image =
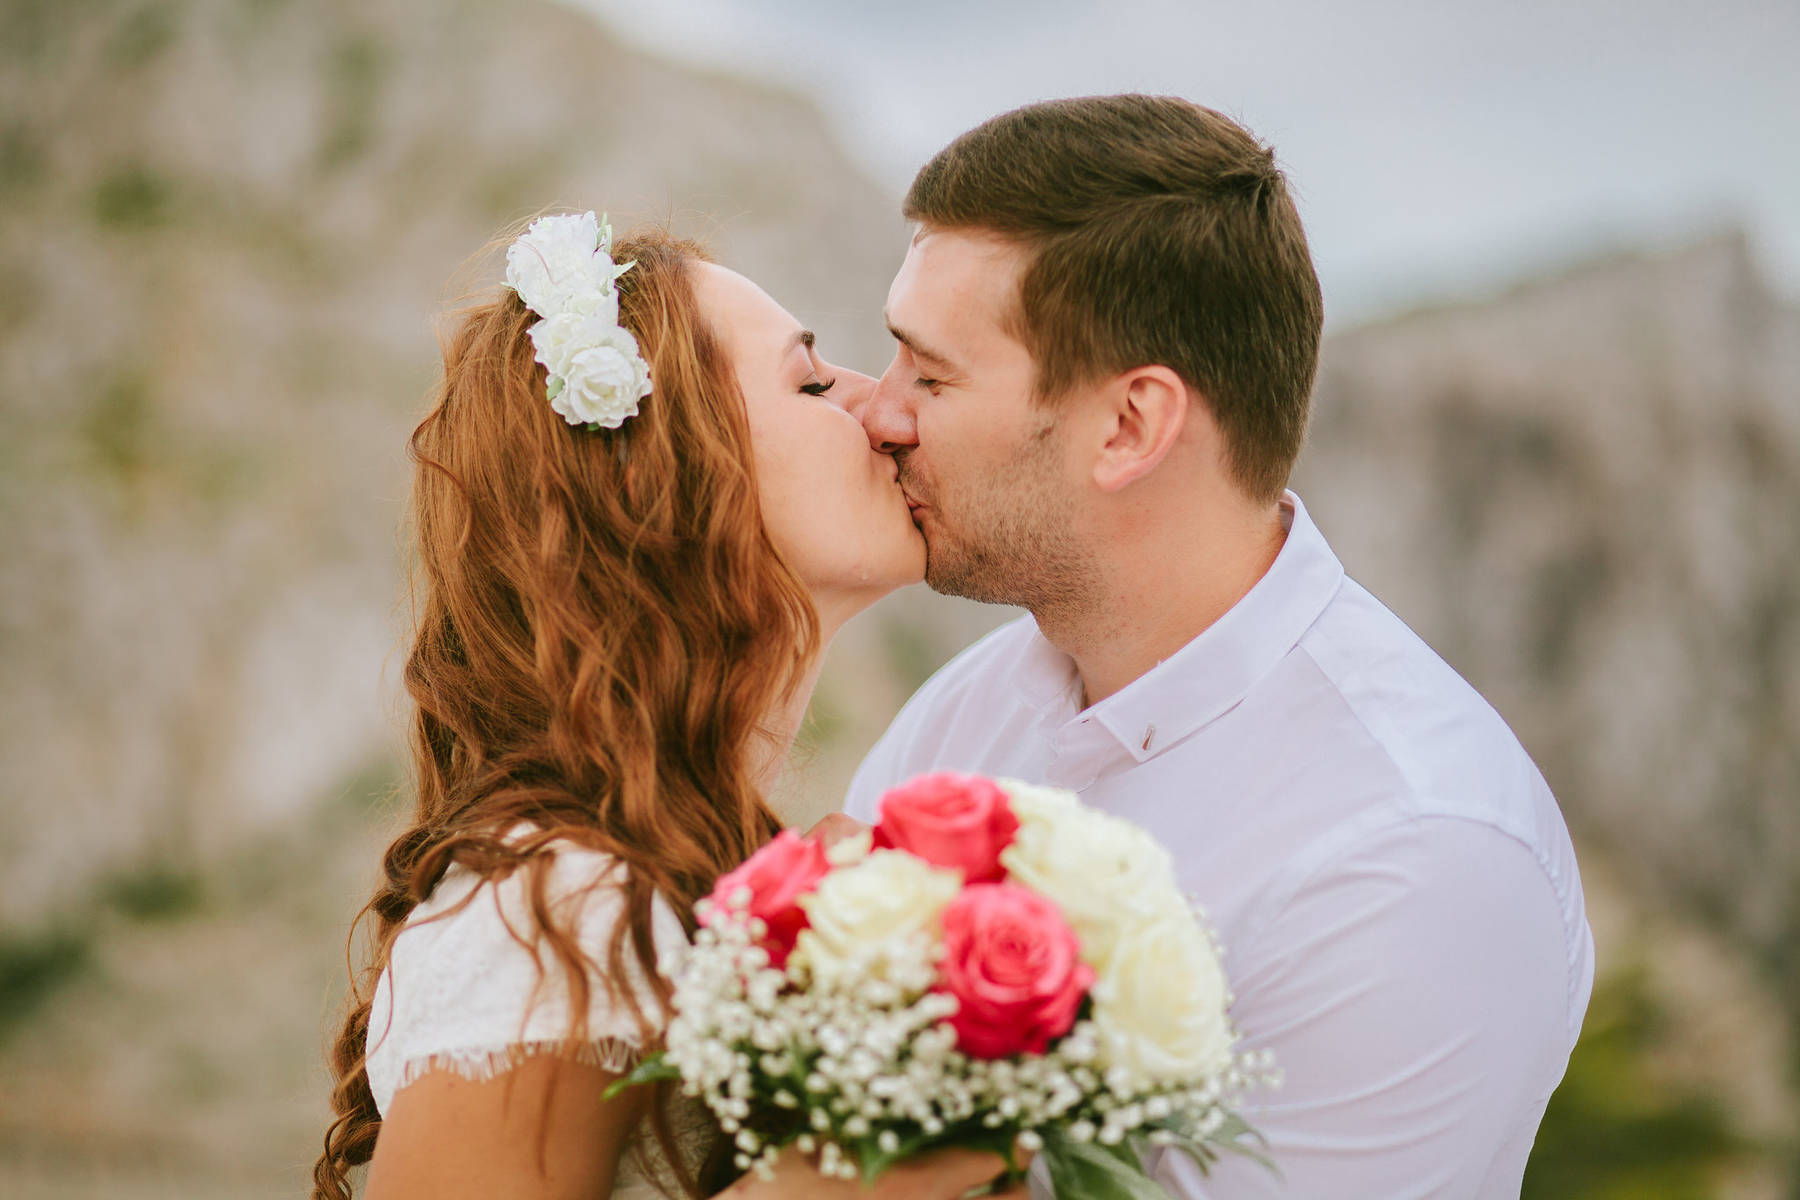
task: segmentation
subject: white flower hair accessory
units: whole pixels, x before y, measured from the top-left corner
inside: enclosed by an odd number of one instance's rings
[[[507,249],[505,284],[516,292],[526,307],[541,318],[529,330],[537,361],[547,369],[547,392],[553,409],[571,425],[592,429],[617,428],[639,412],[639,402],[652,392],[649,369],[631,332],[619,324],[616,280],[635,263],[614,264],[611,226],[591,212],[540,217]]]

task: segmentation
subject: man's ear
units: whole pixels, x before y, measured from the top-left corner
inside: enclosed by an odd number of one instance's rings
[[[1104,491],[1117,491],[1146,476],[1164,459],[1187,425],[1190,389],[1172,369],[1157,364],[1136,368],[1117,377],[1107,389],[1110,406],[1107,416],[1106,440],[1093,467],[1093,481]]]

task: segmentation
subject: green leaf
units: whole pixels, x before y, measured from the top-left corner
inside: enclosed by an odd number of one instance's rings
[[[546,393],[547,399],[555,399],[561,392],[565,385],[565,380],[558,376],[547,376]]]
[[[1217,1147],[1251,1159],[1280,1176],[1280,1171],[1270,1154],[1267,1140],[1256,1130],[1235,1113],[1230,1113],[1212,1138]]]
[[[1077,1142],[1061,1129],[1052,1127],[1041,1131],[1044,1141],[1042,1154],[1049,1168],[1053,1191],[1060,1196],[1080,1197],[1084,1200],[1171,1200],[1169,1194],[1144,1172],[1133,1151],[1127,1146],[1107,1146],[1094,1142]]]
[[[892,1166],[920,1150],[927,1140],[921,1135],[902,1136],[897,1148],[890,1152],[882,1149],[876,1136],[860,1139],[854,1143],[854,1150],[864,1184],[871,1185]]]
[[[663,1052],[656,1052],[642,1059],[630,1073],[609,1085],[603,1094],[603,1099],[610,1100],[630,1087],[676,1079],[680,1078],[679,1070],[667,1060]]]
[[[1146,1128],[1164,1130],[1176,1138],[1170,1147],[1188,1154],[1204,1174],[1209,1174],[1211,1166],[1226,1152],[1249,1158],[1279,1176],[1281,1172],[1269,1154],[1267,1140],[1236,1113],[1228,1113],[1220,1125],[1203,1141],[1187,1135],[1176,1118],[1154,1123]]]

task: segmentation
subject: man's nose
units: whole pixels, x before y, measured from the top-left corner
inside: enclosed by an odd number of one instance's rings
[[[916,421],[909,398],[910,380],[897,357],[856,409],[850,409],[863,425],[872,447],[884,453],[891,453],[917,445]]]

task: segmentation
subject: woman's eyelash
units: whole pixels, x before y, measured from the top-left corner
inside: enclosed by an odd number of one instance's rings
[[[817,397],[823,397],[834,387],[836,382],[835,378],[830,380],[809,382],[800,386],[800,391],[809,395]]]

